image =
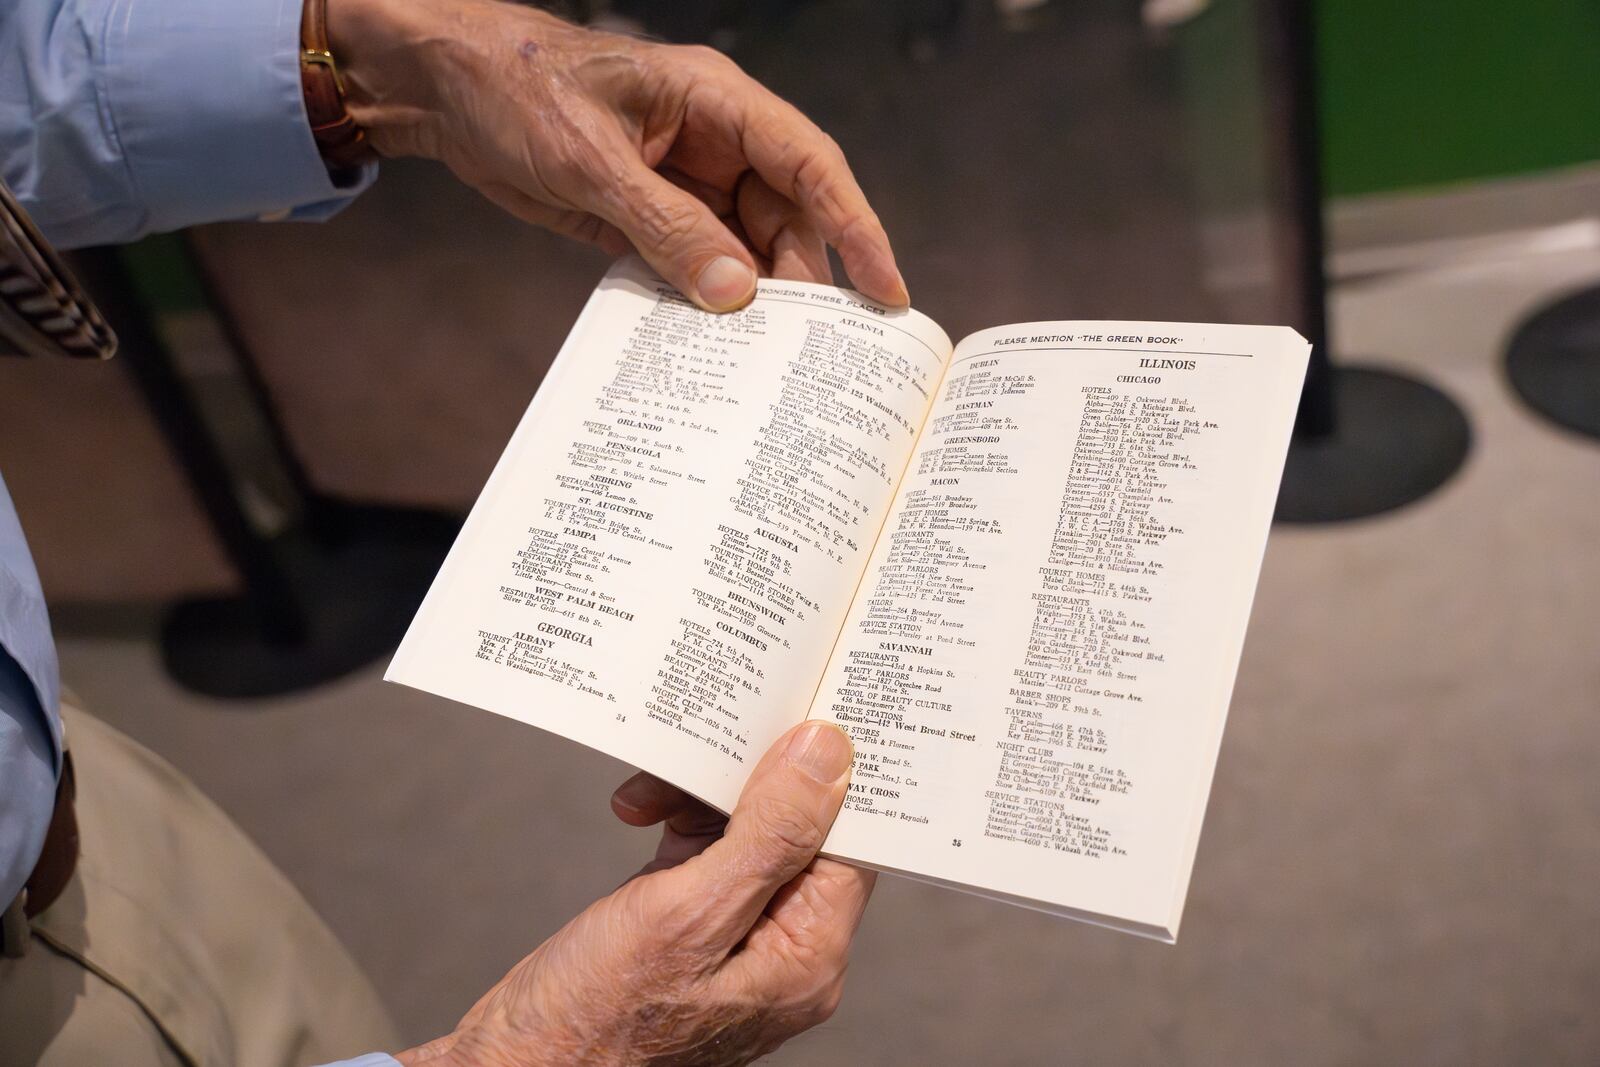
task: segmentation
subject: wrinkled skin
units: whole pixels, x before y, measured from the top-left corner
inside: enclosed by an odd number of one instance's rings
[[[755,272],[792,280],[832,281],[825,248],[835,246],[854,284],[870,298],[898,307],[908,299],[885,234],[833,140],[718,54],[583,30],[536,11],[496,0],[329,0],[327,27],[348,86],[347,104],[380,155],[432,157],[517,217],[619,253],[636,250],[665,278],[710,311],[741,307],[753,294]],[[815,856],[846,794],[850,763],[848,738],[832,727],[834,767],[819,779],[801,769],[788,745],[802,727],[781,738],[755,770],[729,820],[648,775],[631,778],[613,797],[614,812],[630,825],[665,827],[655,859],[614,893],[596,902],[532,952],[474,1005],[451,1034],[396,1056],[407,1067],[541,1067],[548,1064],[719,1065],[747,1063],[829,1016],[838,1003],[852,939],[873,888],[874,874]]]
[[[461,179],[518,217],[618,253],[635,249],[664,277],[709,310],[729,310],[749,301],[756,273],[831,281],[824,246],[835,246],[854,285],[872,299],[897,307],[909,301],[886,236],[836,144],[797,111],[711,49],[658,44],[572,26],[547,14],[497,0],[329,0],[329,34],[348,81],[348,106],[382,156],[417,155],[444,161]]]
[[[615,812],[631,825],[666,824],[656,859],[610,896],[596,902],[521,962],[471,1009],[451,1035],[396,1057],[407,1067],[526,1067],[551,1064],[646,1065],[720,1065],[748,1063],[830,1016],[838,1003],[852,939],[873,887],[873,874],[816,856],[847,789],[850,765],[849,739],[835,727],[812,723],[785,734],[757,767],[729,820],[655,779],[640,774],[623,785],[612,799]],[[821,739],[825,767],[808,771],[796,763],[796,749],[805,747],[813,729]]]

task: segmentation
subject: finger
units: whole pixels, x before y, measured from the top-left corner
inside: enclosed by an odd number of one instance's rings
[[[600,247],[609,254],[619,256],[631,251],[632,245],[621,231],[593,214],[557,208],[533,199],[514,187],[506,184],[486,184],[479,189],[492,202],[523,221],[543,227],[561,235]]]
[[[826,243],[807,221],[797,220],[795,224],[780,232],[774,243],[772,278],[807,281],[828,284],[833,284],[832,268],[828,260]]]
[[[663,831],[661,840],[657,845],[656,859],[670,866],[675,866],[703,852],[725,833],[726,819],[710,813],[700,815],[697,821],[681,828],[670,824]]]
[[[688,807],[672,815],[666,822],[666,832],[686,837],[722,836],[729,818],[722,813],[696,800]]]
[[[777,891],[812,863],[842,803],[848,784],[852,753],[848,735],[832,724],[814,721],[801,724],[780,738],[752,773],[721,839],[696,858],[663,876],[665,892],[692,905],[683,916],[702,942],[728,950],[745,936]]]
[[[703,821],[689,829],[678,829],[670,822],[663,832],[654,857],[633,878],[675,867],[700,854],[721,837],[727,820],[709,809],[703,809],[714,817],[701,816]]]
[[[716,216],[705,203],[638,162],[615,182],[595,184],[597,202],[583,205],[621,230],[643,257],[659,274],[702,308],[719,312],[740,308],[754,296],[757,273],[754,259],[735,235]]]
[[[832,271],[828,261],[825,241],[797,206],[779,194],[758,175],[752,172],[740,182],[737,192],[737,212],[752,247],[771,263],[771,277],[782,279],[828,283],[832,282]]]
[[[819,857],[812,867],[780,891],[770,904],[748,943],[758,945],[763,936],[779,937],[809,953],[840,958],[845,954],[864,913],[876,881],[876,872]]]
[[[634,826],[649,826],[667,819],[697,803],[690,795],[647,773],[641,772],[631,777],[615,790],[611,798],[612,810],[622,821]]]
[[[736,982],[770,981],[774,965],[786,963],[796,969],[824,979],[841,973],[848,960],[850,948],[876,883],[876,873],[839,862],[818,858],[811,868],[780,890],[745,941],[744,948],[729,961],[729,978]]]
[[[614,791],[611,800],[612,812],[629,825],[644,827],[664,822],[667,832],[689,837],[721,833],[727,819],[726,815],[673,786],[645,772],[640,772],[626,781]]]
[[[724,189],[675,168],[663,166],[657,170],[669,182],[703,202],[743,246],[756,254],[758,276],[769,276],[770,261],[756,251],[737,212],[736,193],[733,187]]]
[[[657,169],[661,175],[676,186],[705,203],[718,218],[725,219],[734,213],[735,199],[733,192],[723,189],[674,167],[663,166]]]
[[[800,207],[821,235],[836,248],[853,283],[868,297],[896,307],[909,305],[909,296],[881,222],[868,203],[837,144],[796,109],[768,93],[769,104],[743,127],[743,146],[751,164],[772,189]]]

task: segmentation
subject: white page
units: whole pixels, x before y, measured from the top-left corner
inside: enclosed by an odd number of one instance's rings
[[[1307,360],[1308,345],[1285,328],[1141,323],[1045,322],[988,329],[959,344],[811,713],[850,729],[858,751],[851,795],[826,844],[829,854],[1168,940],[1174,939]]]
[[[391,679],[551,730],[650,771],[727,811],[759,756],[779,734],[805,715],[951,347],[941,329],[915,311],[886,311],[845,290],[801,283],[762,282],[755,303],[740,313],[718,317],[693,308],[634,259],[615,266],[594,294],[494,470],[386,674]]]

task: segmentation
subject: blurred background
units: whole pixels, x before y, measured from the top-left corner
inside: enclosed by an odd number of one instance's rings
[[[772,1063],[1600,1063],[1600,314],[1600,9],[1590,0],[1327,0],[1314,4],[1243,0],[618,0],[554,5],[571,18],[722,49],[836,137],[889,230],[916,304],[955,336],[1003,322],[1075,317],[1288,322],[1320,346],[1264,570],[1179,943],[1170,948],[891,878],[879,883],[839,1015],[773,1056]],[[383,659],[607,260],[508,218],[431,165],[401,161],[331,223],[209,226],[85,264],[101,281],[128,283],[113,303],[128,350],[110,365],[17,360],[0,367],[0,457],[51,599],[66,681],[91,710],[172,760],[225,808],[296,882],[368,970],[413,1041],[441,1034],[506,967],[644,861],[651,836],[614,822],[605,801],[628,768],[525,726],[380,682]]]

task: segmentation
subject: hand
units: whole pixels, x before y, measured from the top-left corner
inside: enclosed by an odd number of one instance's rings
[[[329,0],[328,35],[344,69],[349,109],[381,155],[417,155],[444,161],[458,177],[518,217],[620,254],[633,247],[669,282],[709,311],[740,307],[753,296],[757,273],[785,260],[804,263],[808,273],[828,279],[825,243],[835,246],[854,284],[869,298],[900,307],[909,300],[883,228],[864,197],[837,145],[797,111],[711,49],[663,45],[576,27],[550,15],[501,0]]]
[[[672,868],[701,853],[724,836],[728,818],[702,802],[647,773],[640,772],[631,777],[616,790],[611,799],[612,810],[623,822],[642,828],[660,823],[663,828],[655,857],[641,869],[635,877]]]
[[[594,904],[523,960],[467,1013],[452,1035],[396,1056],[407,1067],[532,1067],[549,1064],[746,1064],[831,1015],[838,1002],[851,942],[874,883],[871,873],[815,857],[845,796],[851,764],[849,737],[832,725],[809,721],[783,736],[755,769],[720,837],[717,821],[678,792],[648,778],[642,787],[621,789],[613,807],[633,824],[668,820],[666,843],[681,837],[682,853],[662,851],[645,872]]]

